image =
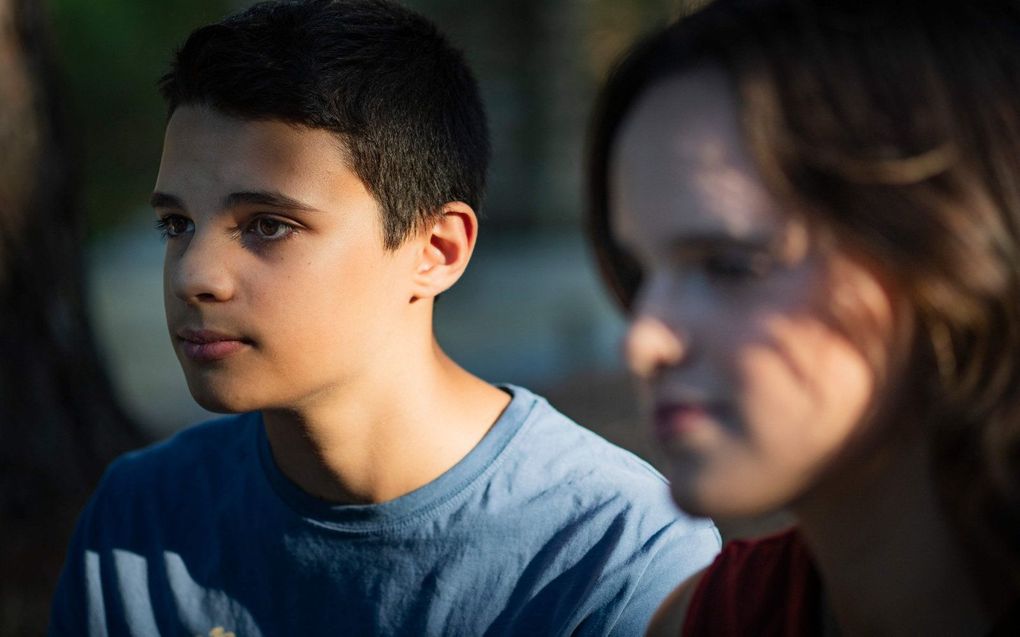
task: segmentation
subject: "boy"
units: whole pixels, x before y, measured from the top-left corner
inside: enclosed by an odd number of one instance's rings
[[[439,350],[431,330],[433,299],[459,279],[474,248],[488,153],[486,125],[476,86],[462,59],[424,18],[382,0],[267,2],[192,34],[160,84],[171,114],[152,203],[167,241],[164,284],[169,333],[195,399],[208,409],[239,414],[194,427],[156,446],[114,462],[80,521],[53,606],[51,634],[426,635],[538,634],[639,635],[661,599],[687,575],[705,565],[718,549],[718,535],[710,523],[679,518],[667,503],[663,479],[640,460],[571,423],[541,399],[519,387],[489,385],[458,367]]]

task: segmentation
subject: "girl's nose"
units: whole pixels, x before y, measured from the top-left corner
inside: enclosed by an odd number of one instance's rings
[[[630,324],[624,342],[625,358],[632,373],[639,378],[647,380],[652,378],[662,369],[680,364],[686,356],[686,344],[679,334],[662,320],[650,314],[638,314]]]

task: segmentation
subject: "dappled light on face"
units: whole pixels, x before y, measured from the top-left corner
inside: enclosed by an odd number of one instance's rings
[[[633,254],[644,274],[635,298],[625,349],[629,365],[651,399],[650,416],[676,500],[688,512],[728,517],[755,514],[787,506],[815,488],[838,458],[855,456],[875,400],[877,370],[883,369],[891,326],[891,300],[877,276],[858,262],[832,255],[798,211],[782,208],[751,161],[740,129],[733,92],[721,70],[706,67],[661,81],[640,98],[620,131],[611,167],[611,224],[622,246]]]
[[[827,259],[826,273],[828,293],[822,306],[825,319],[833,329],[837,330],[858,347],[876,375],[886,381],[894,380],[889,375],[906,363],[913,331],[910,313],[906,308],[906,299],[875,268],[845,255],[835,255]]]
[[[696,196],[710,209],[718,212],[718,219],[726,232],[735,236],[745,236],[753,233],[755,216],[744,211],[764,211],[771,199],[763,189],[759,180],[749,169],[744,157],[734,156],[725,140],[708,135],[700,135],[696,130],[694,135],[682,137],[678,150],[682,156],[689,157],[691,168],[690,180]]]
[[[687,215],[691,212],[703,212],[710,217],[712,234],[747,237],[760,233],[761,220],[774,217],[773,200],[766,190],[740,138],[737,115],[726,78],[719,69],[708,67],[662,81],[641,98],[622,128],[618,138],[611,173],[613,201],[611,208],[617,212],[653,213],[690,223],[703,215]],[[619,224],[619,234],[624,238],[632,235],[625,215],[615,214],[613,224]],[[622,165],[641,166],[623,177],[620,173]],[[665,131],[658,122],[677,121],[677,127]],[[671,184],[671,191],[664,191],[662,184]]]

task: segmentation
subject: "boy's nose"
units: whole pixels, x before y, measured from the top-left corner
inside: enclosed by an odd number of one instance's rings
[[[165,284],[174,296],[190,304],[228,301],[232,298],[235,290],[235,283],[214,237],[201,237],[196,233],[176,258],[168,258],[166,262]]]

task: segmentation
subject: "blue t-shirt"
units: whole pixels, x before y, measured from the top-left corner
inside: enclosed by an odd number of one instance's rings
[[[484,438],[464,459],[434,481],[400,498],[378,505],[333,505],[313,498],[291,483],[274,464],[259,413],[222,418],[188,429],[153,447],[125,455],[112,464],[79,522],[52,606],[50,635],[326,635],[640,635],[661,600],[685,577],[708,564],[719,549],[719,535],[711,522],[683,517],[669,504],[665,480],[645,462],[571,422],[542,399],[520,387],[506,386],[514,399]]]

